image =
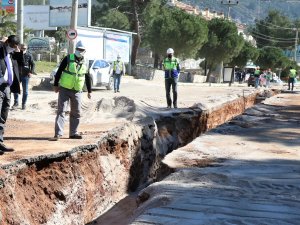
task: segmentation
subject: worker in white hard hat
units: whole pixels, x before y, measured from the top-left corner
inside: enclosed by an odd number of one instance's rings
[[[125,75],[125,67],[124,63],[121,59],[121,57],[118,53],[117,58],[117,60],[113,62],[113,70],[114,86],[114,92],[120,92],[120,88],[121,76],[124,75]]]
[[[91,98],[91,79],[87,68],[85,62],[84,57],[86,49],[82,41],[78,41],[76,45],[76,49],[74,54],[70,54],[65,57],[62,61],[56,73],[55,77],[54,86],[54,90],[58,95],[58,103],[57,114],[55,122],[55,133],[54,137],[49,140],[57,141],[62,137],[64,133],[65,113],[68,107],[70,100],[70,114],[69,139],[82,139],[82,136],[78,132],[78,128],[80,120],[81,111],[81,107],[82,91],[85,83],[87,88],[88,94],[87,93],[88,98]]]
[[[165,86],[167,103],[167,107],[170,108],[172,107],[172,100],[170,94],[171,87],[172,85],[173,97],[173,107],[177,109],[177,88],[178,78],[180,74],[180,66],[179,61],[178,59],[174,57],[174,51],[172,48],[168,48],[166,54],[167,52],[167,56],[163,61],[162,65],[165,72]]]

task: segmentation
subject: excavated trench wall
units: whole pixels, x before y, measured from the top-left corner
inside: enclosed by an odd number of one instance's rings
[[[42,156],[30,159],[21,160],[9,165],[1,166],[0,173],[0,217],[1,225],[11,225],[26,224],[35,225],[39,224],[80,225],[88,223],[98,217],[117,202],[126,196],[128,192],[136,190],[137,187],[141,187],[160,179],[172,171],[161,163],[161,159],[169,152],[190,142],[202,133],[223,123],[235,116],[240,114],[247,108],[253,105],[256,99],[256,94],[251,94],[245,97],[239,97],[234,100],[208,110],[202,110],[198,108],[192,108],[182,111],[175,112],[171,115],[156,119],[146,118],[138,123],[129,123],[104,134],[96,144],[74,148],[70,151],[54,155]]]

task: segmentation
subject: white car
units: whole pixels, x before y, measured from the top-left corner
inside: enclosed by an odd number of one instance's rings
[[[109,90],[113,90],[113,80],[111,67],[110,63],[102,59],[97,59],[93,60],[89,60],[88,64],[89,72],[91,77],[91,81],[92,87],[105,87]],[[54,78],[58,69],[58,65],[50,74],[50,83],[53,84],[54,82]]]

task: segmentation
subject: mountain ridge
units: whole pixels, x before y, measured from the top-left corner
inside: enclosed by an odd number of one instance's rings
[[[221,3],[221,0],[183,0],[182,2],[198,7],[203,10],[203,9],[207,8],[211,11],[223,12],[227,16],[229,11],[230,11],[230,17],[234,20],[241,23],[248,24],[253,24],[256,19],[264,19],[268,14],[269,10],[278,10],[284,15],[288,17],[292,20],[299,19],[300,17],[299,10],[300,12],[300,0],[296,1],[296,0],[292,1],[288,0],[239,0],[237,5],[235,1],[231,0],[230,10],[228,9],[228,5]],[[228,0],[223,0],[224,3],[228,3]]]

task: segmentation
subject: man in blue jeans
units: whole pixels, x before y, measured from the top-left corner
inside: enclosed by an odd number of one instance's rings
[[[32,75],[34,72],[35,67],[35,63],[33,59],[33,56],[28,52],[27,51],[27,45],[23,44],[21,46],[21,52],[23,52],[23,61],[19,67],[20,74],[20,78],[22,85],[23,94],[22,95],[22,110],[24,110],[26,109],[26,105],[28,94],[28,88],[29,80]],[[19,104],[18,99],[18,93],[14,93],[14,107],[18,107]]]
[[[124,62],[121,61],[121,58],[118,54],[117,59],[117,60],[113,62],[113,70],[114,86],[114,92],[120,92],[120,88],[121,76],[125,74],[125,67]]]
[[[256,87],[257,89],[260,84],[260,76],[262,73],[260,69],[260,67],[257,67],[254,73],[255,81],[255,89]]]

